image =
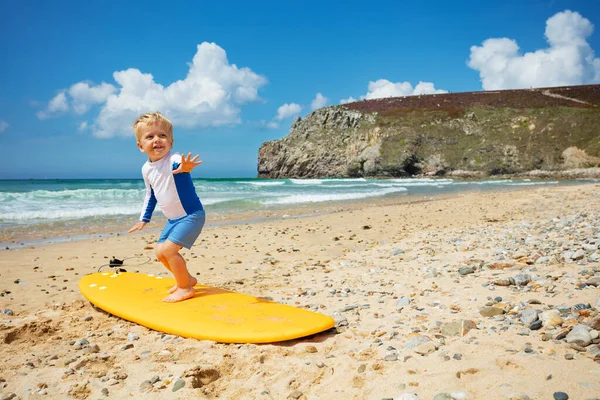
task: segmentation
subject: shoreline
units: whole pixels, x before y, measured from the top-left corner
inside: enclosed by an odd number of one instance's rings
[[[321,202],[305,203],[300,205],[278,206],[260,210],[246,211],[231,210],[225,214],[221,212],[215,213],[207,212],[208,218],[204,229],[217,226],[266,222],[283,218],[301,218],[350,210],[385,205],[397,205],[418,203],[424,201],[434,201],[473,192],[495,192],[526,190],[529,186],[514,186],[512,187],[480,188],[470,188],[432,195],[427,195],[404,193],[353,200],[341,200]],[[123,225],[122,219],[131,220],[131,226],[135,223],[137,215],[124,215],[61,221],[36,225],[28,225],[5,228],[0,238],[0,252],[44,245],[71,242],[77,242],[97,238],[105,238],[127,235],[128,224]],[[160,211],[156,211],[153,217],[151,226],[144,228],[144,232],[160,233],[166,220]]]
[[[352,210],[367,207],[376,207],[382,205],[391,205],[412,204],[427,201],[432,201],[458,195],[455,193],[450,194],[441,194],[434,196],[406,195],[393,198],[375,198],[345,201],[336,201],[313,203],[307,204],[301,207],[282,207],[259,211],[256,217],[257,212],[246,211],[242,212],[233,212],[215,219],[208,219],[204,229],[239,224],[253,224],[274,221],[281,219],[298,219]],[[49,229],[58,233],[59,236],[36,238],[27,238],[26,236],[12,237],[0,241],[0,251],[13,250],[35,246],[84,241],[96,238],[106,238],[117,236],[128,235],[127,230],[122,228],[123,224],[104,227],[105,231],[98,232],[99,226],[92,227],[95,233],[85,234],[71,234],[63,233],[64,229]],[[144,228],[143,232],[149,232],[155,234],[159,234],[166,220],[158,211],[158,215],[153,216],[151,227]],[[132,225],[135,221],[135,216],[128,216],[132,221]],[[305,210],[311,206],[315,207],[311,210]],[[114,231],[119,228],[124,230]]]
[[[191,249],[181,252],[200,283],[321,312],[337,319],[335,330],[288,342],[259,345],[232,345],[165,335],[94,309],[78,292],[78,279],[107,263],[109,258],[137,257],[127,270],[170,276],[153,255],[157,232],[143,231],[135,234],[31,247],[3,252],[0,261],[0,310],[0,393],[25,398],[98,398],[108,395],[115,398],[288,398],[301,399],[342,397],[360,399],[401,398],[411,392],[426,400],[442,393],[453,393],[464,399],[550,398],[559,390],[576,399],[590,399],[600,393],[600,353],[594,356],[599,341],[570,343],[572,330],[599,317],[600,294],[593,284],[600,276],[600,184],[526,187],[513,191],[470,191],[413,203],[381,204],[349,204],[318,215],[209,226]]]

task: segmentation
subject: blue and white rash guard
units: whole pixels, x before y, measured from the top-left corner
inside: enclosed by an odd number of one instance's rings
[[[177,153],[169,153],[161,159],[155,162],[147,161],[142,168],[142,173],[146,188],[146,192],[143,209],[140,217],[140,221],[145,222],[149,222],[156,205],[158,203],[163,213],[168,219],[174,220],[204,209],[196,193],[191,177],[190,173],[183,173],[173,174],[173,170],[177,169],[181,162],[182,156]]]

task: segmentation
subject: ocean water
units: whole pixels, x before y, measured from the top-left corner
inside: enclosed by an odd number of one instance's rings
[[[389,179],[383,180],[359,178],[355,179],[194,179],[194,184],[210,220],[226,219],[234,215],[248,215],[289,208],[309,210],[320,205],[399,197],[429,197],[471,190],[506,190],[535,185],[572,185],[591,181],[587,180],[558,181],[554,180],[503,179],[469,180],[439,179]],[[79,233],[85,233],[87,228],[92,227],[96,230],[128,223],[135,223],[140,213],[145,191],[143,181],[139,179],[96,179],[92,180],[0,180],[0,232],[0,242],[27,232],[32,234],[42,229],[48,237],[48,230],[68,231],[78,227]],[[158,206],[154,216],[161,215]]]

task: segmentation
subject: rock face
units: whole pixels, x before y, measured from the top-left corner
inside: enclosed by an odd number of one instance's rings
[[[600,166],[600,85],[544,89],[498,91],[403,97],[363,101],[316,110],[304,119],[298,118],[292,125],[289,135],[281,139],[263,143],[258,153],[258,176],[265,178],[379,177],[399,177],[417,175],[451,175],[455,176],[517,174],[533,171],[531,176],[543,176],[547,173]]]

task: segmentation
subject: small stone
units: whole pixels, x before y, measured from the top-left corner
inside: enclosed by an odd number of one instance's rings
[[[318,351],[316,347],[312,345],[308,345],[307,347],[306,345],[305,351],[308,353],[317,353]]]
[[[121,347],[121,351],[124,351],[130,349],[134,347],[134,345],[130,343],[129,343],[127,344],[126,344]]]
[[[4,310],[3,308],[2,314],[8,315],[9,316],[13,316],[14,314],[13,310],[9,309],[10,308],[5,308]]]
[[[600,276],[595,276],[597,277],[594,277],[585,282],[587,284],[585,285],[591,286],[600,287]]]
[[[534,322],[538,320],[538,314],[537,310],[529,308],[525,308],[527,309],[522,310],[520,317],[521,322],[525,325],[530,325]]]
[[[505,313],[505,310],[502,309],[497,307],[489,306],[483,306],[485,307],[481,307],[479,311],[482,316],[485,317],[490,317],[498,315],[501,315]]]
[[[182,379],[180,378],[176,380],[173,385],[172,392],[175,392],[179,390],[185,386],[185,381]]]
[[[89,343],[90,342],[86,339],[81,339],[76,341],[75,341],[73,345],[76,346],[82,347],[88,345]]]
[[[595,359],[600,358],[600,345],[591,345],[586,348],[586,353]]]
[[[478,328],[475,322],[470,320],[456,320],[450,323],[443,324],[440,329],[442,335],[449,336],[462,337],[466,335],[470,330]]]
[[[589,345],[592,339],[587,327],[584,325],[575,325],[566,337],[567,343],[574,344],[585,347]]]
[[[452,397],[447,393],[438,393],[438,394],[434,396],[433,400],[452,400]]]
[[[407,341],[404,347],[407,349],[414,349],[421,345],[431,341],[431,339],[427,336],[423,335],[419,335],[411,338]]]
[[[139,340],[139,336],[137,334],[133,333],[128,333],[128,337],[127,335],[128,341],[132,341]]]
[[[572,360],[576,357],[572,354],[570,353],[566,353],[568,354],[565,354],[564,358],[567,360]]]
[[[418,346],[415,350],[415,352],[419,354],[424,356],[429,354],[435,351],[437,349],[436,348],[434,343],[430,341],[430,342],[425,343]]]
[[[142,393],[146,393],[151,391],[153,389],[153,385],[152,384],[149,380],[144,380],[140,385],[139,391]]]
[[[289,394],[287,398],[292,400],[296,400],[303,396],[303,393],[298,390],[295,390]]]
[[[363,373],[366,369],[366,364],[361,364],[358,369],[357,372],[359,373]]]
[[[595,330],[600,330],[600,315],[597,315],[597,316],[591,319],[585,323],[588,326]],[[600,303],[599,306],[600,308]]]
[[[543,326],[548,327],[550,327],[558,325],[562,325],[563,321],[559,311],[555,309],[545,311],[540,314],[539,317],[542,321],[543,322]]]
[[[471,267],[463,267],[458,270],[459,274],[464,276],[465,275],[472,274],[475,272],[473,268]]]
[[[514,277],[515,284],[518,286],[524,286],[528,284],[531,280],[531,275],[527,274],[519,274]]]
[[[406,297],[407,296],[402,296],[396,303],[396,308],[400,308],[406,306],[408,306],[410,303],[410,298]]]
[[[536,320],[536,321],[532,323],[529,327],[530,330],[539,330],[542,326],[542,321],[540,320]]]
[[[96,344],[92,345],[90,345],[85,349],[85,353],[89,353],[90,354],[95,353],[99,353],[100,351],[100,349],[98,345]]]
[[[569,398],[569,397],[566,393],[562,392],[554,392],[553,397],[556,400],[568,400]]]

